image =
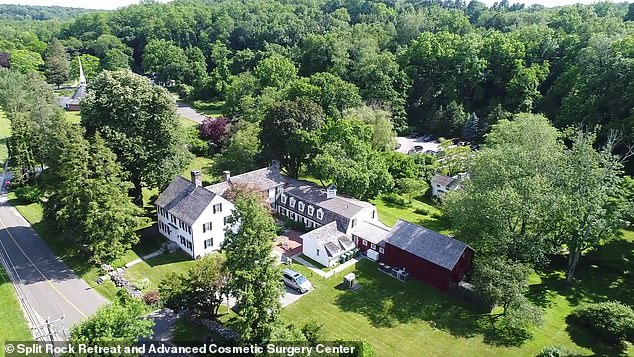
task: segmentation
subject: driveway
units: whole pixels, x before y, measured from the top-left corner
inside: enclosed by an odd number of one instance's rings
[[[176,101],[177,107],[176,111],[178,115],[182,116],[190,120],[194,121],[198,123],[202,123],[203,120],[207,119],[207,117],[197,112],[190,106],[184,103]]]
[[[306,293],[302,294],[295,290],[285,285],[284,284],[285,290],[285,291],[280,300],[281,306],[285,307],[295,302],[304,296],[308,295],[309,294],[314,290],[312,289]]]
[[[410,150],[416,146],[422,146],[424,151],[431,150],[438,151],[440,145],[434,141],[425,141],[420,137],[416,138],[404,137],[397,137],[398,142],[400,146],[396,151],[401,153],[408,154]]]
[[[31,327],[35,327],[45,324],[47,317],[51,320],[57,320],[53,326],[55,338],[59,340],[65,340],[63,330],[70,330],[71,326],[91,315],[100,307],[108,301],[95,291],[60,260],[32,228],[30,224],[7,202],[6,191],[0,191],[0,257],[5,269],[13,281],[27,319]]]

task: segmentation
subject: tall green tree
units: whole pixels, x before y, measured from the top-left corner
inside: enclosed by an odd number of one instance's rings
[[[231,273],[227,286],[229,292],[236,298],[239,309],[238,325],[243,339],[262,342],[268,339],[279,323],[280,304],[279,300],[282,294],[281,277],[281,272],[272,255],[272,243],[276,235],[276,226],[269,210],[257,195],[247,194],[236,197],[235,208],[231,219],[232,225],[237,225],[237,229],[228,228],[225,233],[226,237],[223,246],[226,256],[226,268]]]
[[[301,98],[294,101],[284,101],[275,104],[269,109],[261,123],[260,139],[262,144],[262,159],[269,161],[275,159],[279,160],[288,175],[294,178],[298,177],[303,164],[306,163],[311,150],[313,137],[309,133],[320,128],[325,118],[320,107],[310,100]]]
[[[566,195],[566,205],[568,209],[568,227],[566,234],[562,235],[563,241],[568,250],[568,266],[566,272],[566,282],[572,282],[577,265],[583,253],[605,241],[615,237],[621,227],[624,213],[631,208],[630,204],[617,200],[622,192],[620,188],[622,180],[622,165],[619,157],[613,154],[614,146],[617,142],[611,140],[600,150],[595,149],[596,139],[596,133],[576,129],[568,136],[572,143],[570,149],[566,151],[566,163],[562,188]]]
[[[260,127],[256,124],[246,122],[239,125],[242,127],[232,136],[229,144],[226,148],[222,150],[221,154],[216,161],[217,172],[221,172],[230,168],[233,174],[238,174],[257,169],[257,159],[260,152],[260,141],[259,137]]]
[[[533,264],[543,262],[553,250],[556,241],[562,232],[562,219],[565,215],[565,205],[561,191],[555,184],[560,177],[564,156],[561,134],[543,116],[529,115],[519,115],[512,121],[503,121],[495,125],[486,138],[484,146],[468,161],[470,179],[463,185],[465,189],[445,195],[447,216],[451,219],[458,238],[468,242],[478,249],[479,254],[486,256],[506,256],[513,260]]]
[[[48,46],[45,58],[44,67],[44,73],[48,82],[54,84],[58,87],[69,79],[70,63],[68,55],[65,49],[59,40],[53,39]]]
[[[89,135],[99,132],[106,142],[108,147],[117,155],[117,160],[130,175],[129,179],[134,185],[131,194],[137,204],[142,204],[142,187],[164,187],[176,174],[180,173],[188,158],[179,131],[179,124],[176,117],[174,101],[165,89],[150,84],[147,79],[128,70],[120,70],[113,72],[103,71],[91,84],[91,90],[82,102],[81,122]]]

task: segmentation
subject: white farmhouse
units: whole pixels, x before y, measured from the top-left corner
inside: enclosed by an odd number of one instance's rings
[[[450,191],[459,189],[462,182],[467,176],[466,173],[461,173],[452,177],[440,174],[436,174],[432,177],[431,182],[432,196],[438,197],[447,192]]]
[[[225,236],[225,228],[235,206],[231,202],[203,187],[200,171],[191,171],[191,182],[182,177],[176,177],[164,191],[160,194],[155,203],[157,208],[158,226],[159,232],[171,241],[176,242],[183,251],[196,258],[220,249]]]

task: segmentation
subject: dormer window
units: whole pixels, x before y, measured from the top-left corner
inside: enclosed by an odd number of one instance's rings
[[[286,194],[282,194],[281,197],[281,202],[285,204],[287,203],[287,198]]]
[[[300,201],[299,203],[298,201],[298,208],[300,212],[303,212],[305,207],[305,204],[304,203]]]
[[[312,216],[314,213],[314,207],[311,205],[309,205],[307,209],[307,212],[309,216]]]
[[[323,220],[323,209],[319,208],[317,211],[317,218],[321,220],[322,218]]]
[[[296,199],[293,197],[291,197],[289,201],[290,207],[294,208],[295,207]]]

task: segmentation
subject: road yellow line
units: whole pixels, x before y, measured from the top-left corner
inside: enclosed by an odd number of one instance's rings
[[[63,294],[40,270],[21,247],[16,240],[2,220],[0,218],[0,223],[5,230],[18,248],[36,270],[57,293],[71,306],[80,313],[83,317],[87,317],[87,315],[67,298]]]

